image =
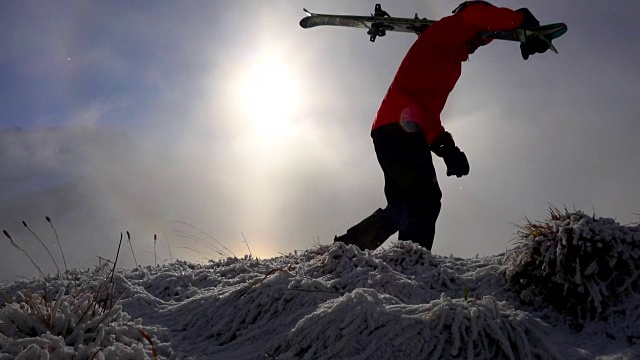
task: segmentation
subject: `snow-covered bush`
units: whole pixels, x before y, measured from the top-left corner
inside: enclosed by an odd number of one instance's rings
[[[454,265],[456,261],[452,258],[436,258],[432,256],[430,251],[419,245],[410,241],[398,241],[393,243],[389,248],[376,250],[375,256],[393,270],[408,278],[415,280],[420,284],[425,287],[433,290],[432,295],[427,299],[422,298],[422,302],[426,302],[438,298],[441,293],[446,292],[449,296],[454,294],[462,296],[465,286],[464,281],[455,270],[456,266]],[[393,292],[388,294],[398,297]]]
[[[640,226],[622,226],[612,219],[606,218],[595,218],[578,211],[574,212],[562,211],[552,208],[548,219],[543,222],[530,222],[520,227],[518,244],[505,254],[506,276],[524,301],[539,306],[550,304],[559,311],[570,316],[580,324],[606,314],[609,308],[640,289]]]
[[[442,294],[441,298],[426,304],[407,306],[391,296],[381,294],[371,289],[358,289],[342,297],[322,304],[318,310],[301,320],[285,339],[271,346],[267,353],[279,359],[508,359],[541,359],[580,358],[579,353],[563,354],[558,352],[559,347],[548,335],[548,327],[524,312],[514,310],[505,302],[498,302],[491,297],[466,301],[462,299],[452,299]]]
[[[148,328],[143,330],[140,320],[133,321],[129,315],[122,310],[121,306],[107,301],[98,301],[98,294],[79,291],[73,294],[66,294],[61,288],[54,299],[50,299],[39,293],[32,294],[25,291],[19,292],[15,298],[5,303],[0,309],[0,347],[2,351],[1,359],[43,359],[52,357],[58,359],[97,359],[112,358],[145,359],[156,357],[156,350]]]
[[[314,311],[318,305],[362,288],[367,288],[379,294],[388,295],[403,304],[423,304],[439,298],[443,288],[449,294],[451,287],[458,287],[457,293],[463,294],[463,286],[459,276],[431,257],[428,251],[410,242],[399,242],[389,249],[377,251],[362,251],[355,246],[339,243],[265,261],[259,267],[251,265],[252,274],[247,274],[246,270],[234,272],[236,278],[231,278],[229,271],[240,268],[241,263],[217,264],[209,270],[209,274],[217,278],[221,276],[227,277],[226,284],[239,283],[232,286],[221,283],[216,288],[201,289],[199,296],[187,299],[175,307],[171,316],[176,319],[173,323],[178,332],[173,339],[188,341],[191,349],[200,348],[206,353],[212,346],[231,347],[236,343],[253,344],[267,334],[284,336],[299,321]]]
[[[331,289],[346,292],[359,288],[370,288],[382,293],[393,296],[408,304],[414,304],[428,302],[439,297],[442,292],[462,294],[464,287],[462,279],[454,271],[443,265],[441,260],[434,259],[427,250],[414,243],[400,241],[393,243],[390,248],[373,251],[369,250],[362,251],[357,246],[340,243],[333,244],[329,250],[296,267],[295,275],[318,279],[328,284]]]

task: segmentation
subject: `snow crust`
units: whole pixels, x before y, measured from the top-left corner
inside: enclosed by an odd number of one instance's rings
[[[580,319],[582,327],[577,329],[567,320],[571,315],[554,306],[544,305],[545,297],[535,290],[529,290],[539,302],[532,303],[522,294],[527,291],[511,283],[520,266],[535,256],[532,245],[519,245],[506,254],[468,259],[435,255],[411,242],[398,242],[386,249],[366,251],[340,243],[322,246],[270,259],[230,258],[205,264],[196,264],[180,261],[157,267],[151,266],[117,270],[112,285],[113,307],[106,304],[91,316],[83,316],[95,293],[109,281],[110,270],[98,268],[72,271],[67,279],[34,279],[16,282],[0,287],[0,360],[21,359],[448,359],[640,359],[640,296],[631,284],[596,317]],[[591,234],[593,249],[599,249],[597,242],[615,243],[611,248],[620,250],[617,256],[635,259],[635,253],[622,254],[631,245],[636,246],[639,239],[634,229],[615,230],[616,224],[580,217],[556,225],[558,243],[570,242],[577,238],[572,234]],[[555,275],[558,281],[584,284],[605,263],[599,262],[597,266],[585,262],[578,272]],[[545,257],[525,267],[530,270],[548,263]],[[526,286],[542,288],[548,284],[531,281]],[[596,297],[586,295],[576,303],[595,301]]]

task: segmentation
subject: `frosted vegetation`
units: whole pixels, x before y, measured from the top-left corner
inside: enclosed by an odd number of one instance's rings
[[[179,261],[165,265],[118,269],[108,263],[85,270],[71,269],[63,274],[19,281],[0,287],[0,359],[259,359],[640,359],[640,227],[623,226],[610,219],[592,217],[582,213],[552,209],[548,220],[523,224],[515,245],[505,254],[467,259],[435,255],[410,242],[397,242],[385,249],[366,251],[342,244],[322,245],[270,259],[230,258],[201,265]]]
[[[570,213],[552,209],[548,220],[540,223],[529,223],[523,226],[518,245],[507,253],[505,264],[509,267],[506,276],[523,300],[539,307],[551,306],[575,320],[574,324],[579,327],[586,321],[609,315],[609,310],[640,291],[640,226],[621,226],[612,219],[602,218],[597,219],[580,212]]]

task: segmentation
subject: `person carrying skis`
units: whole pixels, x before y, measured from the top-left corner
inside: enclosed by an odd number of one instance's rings
[[[418,38],[405,56],[376,115],[371,132],[376,155],[383,172],[385,182],[384,189],[387,205],[384,209],[378,209],[371,215],[350,229],[343,235],[335,237],[334,242],[356,245],[362,249],[375,249],[399,230],[399,240],[410,240],[431,251],[434,238],[436,221],[441,208],[441,194],[432,160],[431,152],[442,158],[447,166],[447,176],[461,177],[468,174],[470,167],[466,156],[456,145],[450,133],[445,130],[440,121],[440,114],[450,93],[460,76],[462,63],[481,46],[487,45],[492,40],[483,38],[479,34],[484,31],[512,30],[540,26],[539,22],[527,8],[515,10],[495,6],[485,1],[465,1],[454,10],[452,15],[445,17],[429,26]],[[545,52],[549,47],[549,43],[535,36],[520,44],[521,54],[525,61],[532,54]]]

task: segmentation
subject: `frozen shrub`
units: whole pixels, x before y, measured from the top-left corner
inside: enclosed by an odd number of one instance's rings
[[[17,297],[0,308],[0,347],[5,355],[2,359],[25,358],[49,358],[64,359],[115,358],[146,359],[157,356],[150,336],[142,329],[140,321],[133,321],[127,313],[123,312],[119,304],[105,309],[104,304],[96,302],[96,297],[88,293],[65,295],[64,290],[60,290],[56,298],[50,300],[38,294],[20,292]]]
[[[580,324],[606,314],[607,310],[626,296],[639,290],[640,284],[638,277],[640,269],[640,228],[636,226],[623,226],[608,218],[595,218],[578,211],[574,212],[562,211],[552,208],[547,221],[535,223],[530,222],[520,227],[519,238],[516,246],[507,252],[505,256],[506,276],[524,301],[539,306],[550,304],[559,311],[570,316]]]

